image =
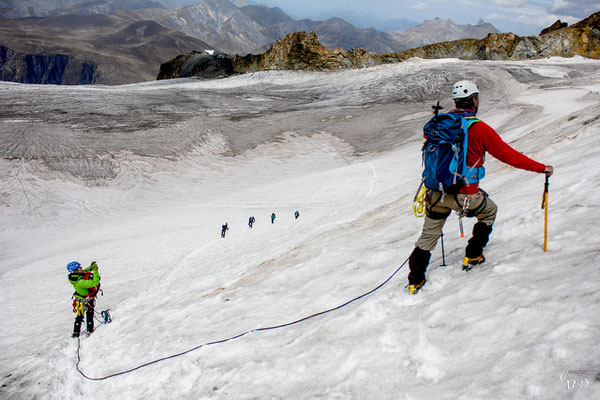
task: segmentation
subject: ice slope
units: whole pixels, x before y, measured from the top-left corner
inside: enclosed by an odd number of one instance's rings
[[[145,398],[508,399],[590,399],[599,397],[600,282],[596,279],[600,247],[598,171],[600,75],[598,62],[576,58],[521,62],[412,61],[397,65],[331,73],[264,72],[215,81],[182,80],[116,87],[62,87],[1,84],[0,255],[0,397],[66,399]],[[90,377],[102,377],[205,344],[264,327],[283,324],[342,304],[382,284],[408,257],[422,226],[409,209],[420,175],[420,128],[437,98],[450,107],[446,93],[453,80],[473,77],[483,90],[480,116],[517,149],[556,168],[550,187],[550,252],[543,253],[543,212],[540,207],[544,176],[510,168],[489,157],[484,187],[501,208],[482,267],[465,274],[459,267],[466,239],[459,238],[456,217],[451,215],[445,229],[446,267],[441,267],[441,249],[434,250],[426,287],[416,297],[405,293],[407,266],[377,292],[336,311],[285,328],[254,332],[104,381],[88,381],[76,371],[77,342],[69,337],[73,320],[64,265],[71,260],[99,262],[104,294],[98,301],[98,310],[110,308],[114,321],[81,340],[81,370]],[[223,222],[231,227],[225,239],[218,238]],[[251,214],[258,221],[251,231],[245,223]]]

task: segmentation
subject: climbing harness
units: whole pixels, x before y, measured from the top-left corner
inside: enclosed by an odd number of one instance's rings
[[[233,340],[238,339],[251,333],[269,331],[283,328],[298,324],[311,319],[336,311],[372,294],[380,289],[388,283],[406,264],[410,260],[407,258],[386,280],[373,289],[346,302],[338,306],[298,319],[294,321],[277,325],[259,328],[247,331],[237,335],[227,338],[198,345],[182,352],[154,360],[121,372],[114,373],[101,377],[91,377],[85,374],[80,368],[81,358],[81,341],[78,337],[77,357],[76,370],[86,379],[96,381],[100,381],[127,374],[148,366],[171,359],[182,356],[207,346],[225,343]]]
[[[101,288],[99,283],[95,288],[91,288],[90,292],[86,296],[82,298],[77,296],[77,292],[73,293],[72,297],[73,301],[72,306],[73,304],[73,312],[79,316],[84,315],[85,312],[90,308],[90,303],[94,303],[98,294],[103,297],[103,292]],[[95,304],[91,306],[94,309]]]
[[[98,292],[102,297],[103,293],[102,289],[98,289],[83,298],[77,297],[74,292],[72,297],[73,301],[72,305],[73,307],[73,312],[76,313],[77,317],[82,317],[91,309],[93,312],[94,319],[98,322],[105,324],[111,323],[112,319],[109,312],[109,309],[99,312],[95,310],[95,302]],[[99,319],[97,315],[101,315],[102,319]]]
[[[74,295],[73,296],[73,302],[72,304],[73,308],[73,312],[78,316],[82,316],[91,308],[93,309],[95,305],[94,304],[90,305],[90,303],[95,303],[95,295],[91,297],[80,298]]]

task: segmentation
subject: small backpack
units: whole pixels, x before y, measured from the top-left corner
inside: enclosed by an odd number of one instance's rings
[[[477,182],[485,176],[485,167],[467,167],[466,160],[468,137],[468,131],[471,125],[480,121],[473,112],[463,111],[438,114],[436,109],[436,115],[424,126],[423,130],[426,140],[422,149],[422,160],[424,168],[422,175],[423,183],[426,188],[441,191],[448,194],[455,194],[463,185]]]

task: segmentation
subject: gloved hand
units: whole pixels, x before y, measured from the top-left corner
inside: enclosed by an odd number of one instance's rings
[[[97,266],[96,261],[92,261],[91,265],[92,269],[97,270],[98,268],[98,264]]]

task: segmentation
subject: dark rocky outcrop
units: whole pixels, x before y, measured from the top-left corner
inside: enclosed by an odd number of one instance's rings
[[[558,19],[553,25],[544,29],[540,32],[540,36],[560,29],[565,28],[568,26],[568,23],[559,21]]]
[[[181,55],[166,63],[161,64],[157,80],[176,78],[190,77],[194,76],[208,78],[216,78],[228,76],[234,74],[233,61],[233,57],[223,53],[209,54],[194,51],[189,54]]]
[[[236,56],[234,66],[236,72],[248,72],[269,69],[298,70],[327,70],[347,68],[355,68],[373,66],[381,63],[380,56],[368,53],[363,49],[354,49],[347,51],[340,48],[330,50],[320,44],[317,35],[313,32],[298,32],[290,34],[274,43],[265,53],[258,55]]]
[[[10,48],[4,46],[0,46],[0,80],[10,81],[23,83],[44,84],[90,84],[95,82],[96,75],[96,64],[89,62],[80,62],[64,54],[27,54],[18,52]]]
[[[280,39],[263,54],[230,57],[224,54],[207,55],[194,52],[185,55],[181,55],[170,61],[161,65],[160,71],[157,79],[164,79],[195,76],[208,78],[229,76],[229,75],[270,69],[285,70],[327,70],[365,67],[378,65],[384,62],[383,57],[375,54],[368,53],[363,49],[354,49],[346,51],[341,48],[330,50],[323,46],[314,32],[297,32]]]

